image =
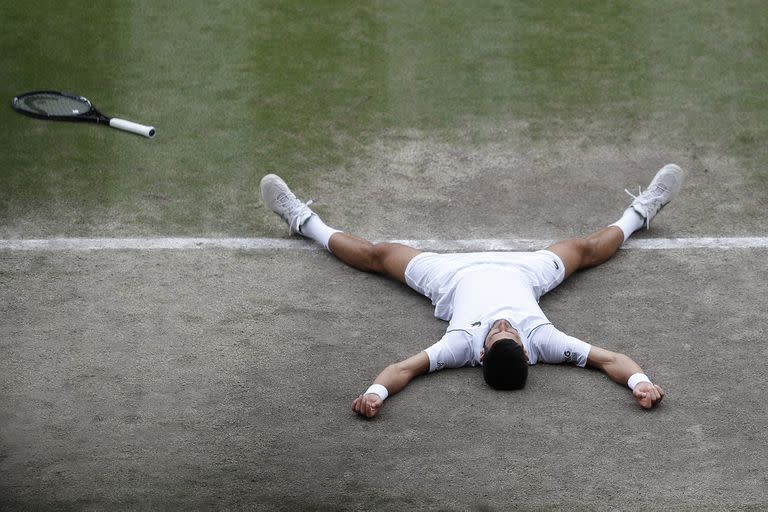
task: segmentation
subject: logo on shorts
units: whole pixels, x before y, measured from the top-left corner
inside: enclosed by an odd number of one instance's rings
[[[572,352],[568,350],[565,350],[564,353],[564,360],[570,362],[572,359]]]
[[[556,260],[553,260],[554,265],[557,270],[559,270],[559,266]]]
[[[477,321],[471,324],[472,327],[476,327],[481,325],[481,322],[479,321]]]

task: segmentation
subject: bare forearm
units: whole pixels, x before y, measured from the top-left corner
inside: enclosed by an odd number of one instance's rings
[[[635,399],[640,406],[646,409],[652,408],[664,398],[664,392],[662,388],[654,384],[644,375],[640,366],[629,357],[623,354],[609,351],[592,345],[587,361],[587,365],[601,370],[613,381],[623,386],[627,386],[631,388]],[[632,384],[628,380],[635,374]]]
[[[429,359],[426,352],[421,352],[405,360],[387,367],[375,378],[374,385],[365,393],[353,400],[352,409],[359,414],[371,418],[377,415],[381,408],[385,399],[389,396],[397,393],[407,386],[410,381],[417,376],[429,372]],[[383,386],[385,390],[375,388]]]
[[[411,380],[417,376],[427,372],[429,367],[429,361],[426,353],[422,352],[404,361],[390,365],[383,370],[375,379],[374,383],[382,385],[387,388],[389,395],[393,395],[401,391],[408,385]]]
[[[623,354],[617,354],[614,360],[606,365],[603,369],[608,377],[615,382],[625,387],[630,376],[636,373],[641,373],[642,371],[641,367],[630,358]]]
[[[621,353],[614,352],[593,346],[588,356],[587,365],[598,369],[605,373],[613,381],[625,387],[630,376],[636,373],[642,372],[641,367],[629,357]]]
[[[387,367],[375,378],[374,383],[382,385],[387,388],[390,396],[396,394],[406,387],[413,378],[410,373],[399,368],[394,364]]]

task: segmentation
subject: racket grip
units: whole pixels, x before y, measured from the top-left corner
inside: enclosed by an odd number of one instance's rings
[[[151,126],[147,126],[122,119],[116,118],[112,118],[109,122],[109,126],[118,129],[141,135],[148,138],[154,138],[155,134],[155,128]]]

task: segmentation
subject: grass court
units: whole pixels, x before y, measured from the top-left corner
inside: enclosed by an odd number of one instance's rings
[[[384,366],[429,346],[445,332],[428,301],[400,285],[350,270],[307,242],[286,242],[288,229],[258,200],[258,180],[270,171],[279,174],[332,225],[374,240],[404,239],[438,243],[505,239],[532,245],[585,234],[617,219],[628,200],[622,189],[644,185],[663,164],[674,161],[688,172],[682,194],[636,240],[746,237],[763,242],[768,234],[768,95],[768,8],[761,1],[470,2],[348,1],[104,2],[38,1],[0,5],[0,138],[0,329],[0,508],[11,510],[761,510],[768,504],[768,414],[763,389],[768,376],[766,246],[627,249],[603,267],[580,274],[541,300],[545,313],[562,331],[633,357],[668,394],[658,410],[639,411],[628,392],[594,372],[555,366],[534,366],[524,392],[493,393],[475,368],[445,372],[416,380],[371,422],[354,417],[349,405]],[[45,122],[20,116],[9,107],[13,96],[34,89],[58,89],[84,95],[106,114],[156,126],[153,140],[90,124]],[[80,238],[153,240],[170,237],[277,241],[257,249],[13,249],[7,242]]]

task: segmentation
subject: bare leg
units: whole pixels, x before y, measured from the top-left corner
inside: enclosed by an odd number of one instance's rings
[[[352,267],[367,272],[373,272],[383,274],[401,282],[405,283],[405,271],[408,264],[420,251],[409,246],[393,243],[383,243],[373,244],[368,241],[343,232],[337,232],[332,235],[329,241],[329,248],[333,255],[343,262]]]
[[[621,229],[615,226],[609,226],[593,233],[584,238],[572,239],[558,242],[546,248],[561,258],[565,266],[565,277],[567,278],[577,270],[600,265],[612,257],[618,250],[624,242],[624,235]]]

